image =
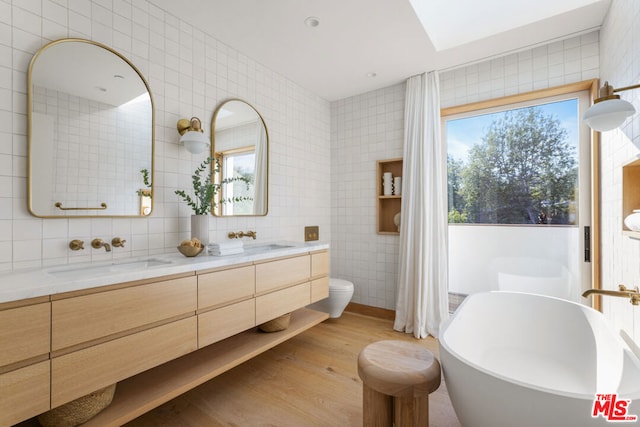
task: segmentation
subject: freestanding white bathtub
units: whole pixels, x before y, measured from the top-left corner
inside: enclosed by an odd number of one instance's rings
[[[456,413],[463,427],[538,427],[543,426],[574,427],[612,425],[601,415],[592,418],[593,402],[597,393],[608,394],[617,393],[617,399],[628,399],[632,401],[627,407],[627,415],[638,415],[637,424],[622,422],[615,425],[640,425],[640,362],[627,346],[609,327],[601,313],[579,304],[556,298],[533,294],[500,291],[475,294],[467,297],[452,317],[442,325],[440,337],[440,354],[445,381]]]

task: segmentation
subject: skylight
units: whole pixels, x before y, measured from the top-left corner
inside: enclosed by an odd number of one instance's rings
[[[538,0],[534,1],[526,0],[409,0],[431,40],[436,50],[440,51],[452,48],[539,21],[595,3],[600,0]]]

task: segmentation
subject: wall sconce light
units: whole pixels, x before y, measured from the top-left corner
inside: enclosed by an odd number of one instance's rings
[[[634,106],[627,101],[620,99],[619,95],[614,93],[637,88],[640,88],[640,84],[615,89],[606,82],[604,86],[599,89],[599,98],[594,100],[594,104],[583,114],[583,120],[588,126],[594,130],[602,132],[611,130],[620,126],[625,120],[636,112]]]
[[[177,129],[180,135],[180,141],[191,154],[199,154],[201,153],[210,146],[209,140],[204,134],[201,125],[200,119],[196,117],[192,117],[190,120],[185,118],[181,119],[177,122]]]

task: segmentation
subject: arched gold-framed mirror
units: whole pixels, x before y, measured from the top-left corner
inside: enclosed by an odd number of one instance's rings
[[[212,148],[211,154],[219,163],[219,167],[214,179],[218,182],[240,177],[244,179],[223,184],[219,195],[219,199],[212,210],[214,216],[264,216],[268,214],[269,137],[267,128],[263,118],[254,106],[241,99],[229,99],[218,106],[213,115],[211,128]],[[237,202],[229,201],[235,198],[240,198],[244,200]]]
[[[69,38],[54,41],[41,48],[31,60],[28,73],[28,209],[34,216],[46,218],[73,217],[128,217],[149,215],[153,207],[154,107],[149,85],[138,69],[124,56],[106,45],[85,39]]]

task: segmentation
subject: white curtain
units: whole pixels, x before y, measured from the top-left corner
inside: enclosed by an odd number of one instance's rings
[[[255,148],[255,170],[254,175],[256,178],[254,182],[253,213],[257,215],[265,215],[267,199],[266,201],[267,175],[267,165],[266,132],[262,123],[259,119],[257,123],[258,133]]]
[[[447,190],[446,153],[441,136],[438,73],[434,71],[408,78],[406,90],[404,138],[403,183],[401,211],[398,293],[394,329],[412,334],[417,338],[426,338],[429,334],[438,338],[440,323],[448,317],[447,225]]]

